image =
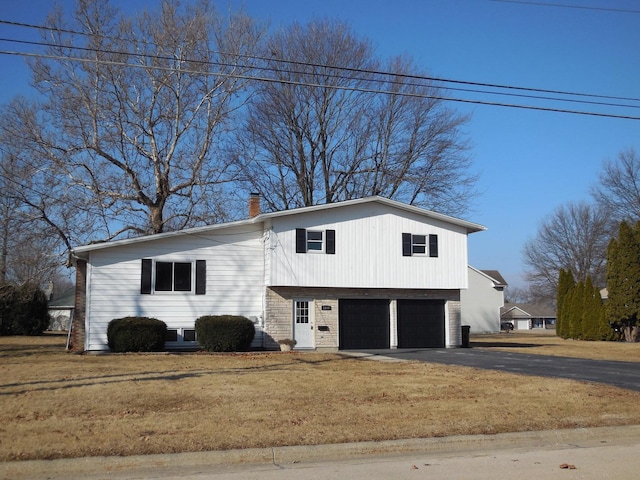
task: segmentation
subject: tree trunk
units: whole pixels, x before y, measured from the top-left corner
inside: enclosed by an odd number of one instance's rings
[[[622,329],[626,343],[627,342],[633,343],[638,342],[640,334],[640,327],[636,325],[625,325]]]

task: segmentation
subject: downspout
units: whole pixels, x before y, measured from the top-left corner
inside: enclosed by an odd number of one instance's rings
[[[71,339],[71,335],[73,327],[74,316],[75,308],[71,308],[69,323],[69,325],[67,339],[65,350],[68,351],[70,350]]]
[[[267,259],[266,255],[270,253],[270,228],[265,230],[266,225],[263,224],[263,268],[263,288],[261,302],[262,300],[262,307],[261,324],[262,332],[261,343],[261,347],[264,351],[266,343],[265,340],[266,334],[265,330],[266,324],[266,311],[267,271]]]

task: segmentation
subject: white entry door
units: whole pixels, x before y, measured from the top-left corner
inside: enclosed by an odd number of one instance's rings
[[[299,349],[310,348],[314,348],[313,339],[314,328],[313,321],[312,308],[313,304],[312,301],[306,300],[294,300],[294,338],[297,342],[295,348]]]

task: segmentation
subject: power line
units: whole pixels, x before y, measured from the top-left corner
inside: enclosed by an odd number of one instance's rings
[[[561,98],[520,93],[502,92],[452,87],[446,87],[447,91],[452,91],[521,98],[593,105],[614,107],[631,108],[638,109],[640,105],[634,105],[606,102]],[[94,49],[85,47],[64,47],[73,50],[78,50],[87,52],[122,55],[170,61],[175,61],[175,58],[166,56],[123,52],[115,50]],[[360,80],[386,84],[430,88],[430,85],[373,78],[360,78],[350,77],[334,74],[322,74],[326,77],[347,80]],[[277,69],[273,67],[266,67],[250,65],[240,65],[246,69],[251,69],[277,73],[306,75],[308,72]],[[50,47],[60,47],[60,45],[41,42],[17,40],[0,37],[0,41],[22,44]],[[399,76],[407,78],[411,76],[402,74],[398,75],[390,72],[350,69],[359,73],[368,73],[389,76]],[[184,60],[193,63],[226,67],[234,67],[229,63],[217,62],[200,60]],[[583,97],[615,99],[617,97],[595,96],[586,94],[570,93],[564,92],[563,94]],[[413,75],[411,77],[429,81],[437,79],[434,77],[425,77]],[[512,90],[524,90],[518,87],[507,87],[493,84],[493,88],[508,88]],[[339,70],[345,70],[345,68],[311,64],[305,66],[319,66]],[[75,57],[57,57],[61,59],[72,59]],[[640,99],[634,99],[628,98],[627,101],[640,101]],[[472,85],[474,82],[458,82]],[[131,66],[145,68],[140,65],[131,65]],[[474,84],[488,86],[491,84]],[[534,89],[524,89],[529,92]],[[562,92],[554,92],[560,95]],[[96,62],[95,58],[90,61]],[[250,57],[256,59],[261,57]],[[445,81],[441,79],[437,81]]]
[[[432,95],[409,92],[399,92],[350,86],[343,86],[314,83],[238,74],[213,72],[206,72],[184,69],[180,72],[226,78],[232,78],[265,82],[317,88],[327,88],[345,91],[355,91],[365,93],[392,95],[407,97],[437,100],[479,105],[515,108],[520,109],[572,114],[588,116],[634,120],[640,120],[640,117],[627,115],[608,113],[594,112],[528,105],[523,105],[456,98],[438,95]],[[63,57],[51,55],[8,51],[0,50],[0,54],[15,55],[56,60],[69,60],[84,63],[98,63],[105,65],[124,66],[138,68],[148,68],[143,65],[135,65],[124,62],[119,62],[102,60],[98,62],[96,60],[77,57]],[[174,72],[176,68],[153,66],[154,70]]]
[[[378,70],[336,66],[302,61],[280,59],[256,55],[240,54],[207,50],[208,54],[230,55],[241,58],[309,67],[326,68],[334,70],[363,74],[370,74],[389,77],[398,77],[417,80],[456,84],[519,91],[557,95],[625,101],[640,102],[640,98],[605,95],[517,86],[492,83],[488,83],[412,74],[391,72]],[[88,48],[23,41],[3,38],[2,41],[69,48],[102,53],[113,53],[168,60],[175,60],[175,58],[163,56],[93,49]],[[511,96],[582,103],[607,106],[617,106],[631,108],[639,108],[636,106],[602,103],[587,101],[582,102],[568,99],[561,99],[531,96],[501,92],[489,92],[473,90],[457,89],[450,87],[443,87],[451,90],[464,91],[472,93],[484,93],[496,95]],[[42,30],[54,31],[76,35],[87,36],[92,35],[87,33],[68,29],[60,29],[24,23],[0,20],[0,24],[4,24]],[[306,73],[291,71],[279,70],[272,67],[262,67],[253,65],[251,68],[276,72],[297,73]],[[389,80],[372,80],[381,83],[390,83],[426,87],[422,84],[410,84]],[[232,65],[213,62],[187,60],[188,62],[227,66]],[[108,36],[99,37],[112,40],[119,40]],[[333,75],[334,77],[343,78],[349,77],[340,77]]]
[[[599,11],[604,11],[622,13],[627,13],[640,14],[640,11],[637,10],[621,9],[605,7],[593,7],[581,5],[567,4],[563,4],[540,2],[527,1],[513,0],[490,0],[494,2],[519,4],[536,6],[555,7],[562,8],[577,9]]]

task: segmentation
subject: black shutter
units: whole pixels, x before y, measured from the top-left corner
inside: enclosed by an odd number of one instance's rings
[[[435,234],[430,234],[429,237],[429,256],[432,257],[438,257],[438,236]]]
[[[402,233],[402,255],[405,256],[412,256],[412,235],[409,233]]]
[[[326,246],[325,250],[326,254],[335,254],[335,230],[326,230]]]
[[[306,229],[296,229],[296,253],[306,253],[307,251],[307,240]]]
[[[141,277],[141,281],[140,294],[151,294],[152,278],[152,259],[142,259]]]
[[[206,260],[196,260],[196,274],[195,295],[202,295],[206,294]]]

